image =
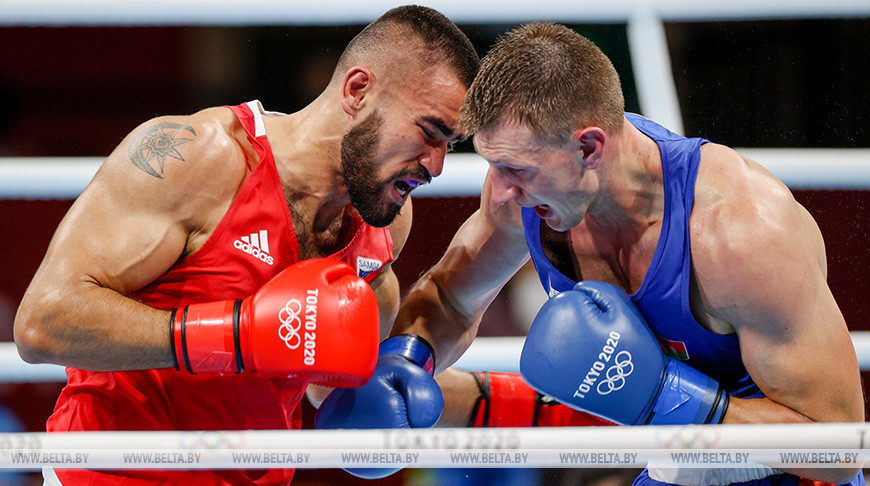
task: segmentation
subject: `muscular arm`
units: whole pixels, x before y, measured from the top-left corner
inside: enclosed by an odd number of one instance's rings
[[[186,252],[217,206],[229,204],[244,170],[244,163],[237,168],[215,165],[217,160],[232,160],[241,150],[219,135],[214,123],[208,123],[209,115],[198,114],[191,117],[164,117],[147,122],[131,133],[109,157],[58,227],[45,256],[21,303],[15,322],[15,338],[21,357],[30,362],[48,362],[92,370],[116,370],[162,368],[172,366],[169,339],[169,312],[149,307],[125,296],[163,273]],[[235,177],[236,184],[225,185]]]
[[[412,333],[422,336],[435,348],[436,364],[439,371],[446,369],[467,349],[476,334],[480,318],[503,286],[528,258],[528,252],[523,235],[518,206],[512,202],[499,206],[494,205],[489,198],[489,183],[487,178],[483,189],[480,208],[462,225],[439,262],[418,280],[401,306],[391,334]]]
[[[372,281],[372,286],[378,299],[381,315],[381,340],[387,338],[396,317],[401,299],[400,284],[390,263],[379,276]],[[412,226],[413,212],[412,199],[408,198],[400,213],[389,227],[391,237],[393,244],[393,261],[397,260],[408,238]]]
[[[744,161],[749,173],[745,180],[738,178],[732,187],[723,188],[728,204],[710,204],[703,213],[692,215],[693,259],[704,313],[733,326],[739,337],[744,364],[766,398],[746,400],[732,399],[724,423],[779,423],[863,421],[863,402],[857,361],[844,319],[826,283],[826,263],[822,237],[813,219],[792,197],[786,188],[751,161]],[[842,481],[851,471],[817,469],[798,473],[824,480]],[[716,177],[716,164],[712,165],[705,177]]]
[[[436,379],[446,398],[444,411],[436,425],[440,427],[467,427],[475,404],[481,395],[479,387],[471,373],[453,368],[449,368],[438,375]]]

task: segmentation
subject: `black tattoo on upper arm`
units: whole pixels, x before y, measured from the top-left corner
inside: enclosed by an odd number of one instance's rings
[[[165,122],[149,128],[140,133],[131,143],[128,149],[128,154],[133,164],[138,168],[152,176],[163,179],[162,174],[164,170],[165,161],[167,157],[183,161],[182,155],[178,152],[177,147],[192,140],[192,138],[179,138],[179,135],[183,135],[182,130],[189,132],[195,136],[196,132],[189,126],[175,123]],[[153,159],[157,159],[159,167],[159,173],[149,164]]]

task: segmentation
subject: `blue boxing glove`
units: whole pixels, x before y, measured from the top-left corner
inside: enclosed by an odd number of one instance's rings
[[[444,399],[440,388],[434,379],[434,354],[430,345],[417,335],[404,334],[389,338],[381,343],[375,372],[367,383],[360,387],[337,389],[330,393],[315,415],[315,428],[322,429],[416,428],[431,428],[439,419],[444,407]],[[347,468],[347,472],[363,478],[372,479],[386,477],[401,468]]]
[[[657,339],[634,304],[623,290],[609,284],[589,281],[578,283],[573,290],[564,292],[547,301],[537,315],[530,329],[521,354],[520,367],[523,378],[535,389],[573,408],[597,415],[623,425],[668,425],[721,423],[728,405],[728,396],[718,382],[684,363],[664,356]]]

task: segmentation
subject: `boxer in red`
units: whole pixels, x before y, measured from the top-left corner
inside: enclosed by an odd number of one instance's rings
[[[15,339],[24,360],[67,365],[69,380],[47,425],[48,431],[119,430],[227,430],[296,428],[299,421],[297,405],[309,383],[356,387],[374,372],[380,321],[390,325],[399,305],[398,281],[389,267],[407,238],[411,222],[410,191],[440,174],[464,94],[476,72],[479,60],[468,39],[443,15],[425,7],[394,8],[365,28],[345,50],[324,93],[301,111],[288,115],[266,112],[258,102],[206,109],[190,116],[163,116],[142,124],[120,143],[62,221],[21,304],[15,323]],[[48,484],[287,484],[293,470],[249,471],[136,471],[46,470]]]

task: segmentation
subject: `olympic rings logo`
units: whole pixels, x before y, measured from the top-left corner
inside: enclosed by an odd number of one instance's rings
[[[244,431],[205,431],[203,432],[183,432],[179,433],[179,446],[184,449],[205,450],[238,449],[244,447],[246,443],[246,436]]]
[[[631,355],[628,351],[620,351],[614,358],[614,363],[605,373],[605,379],[598,384],[597,390],[600,395],[605,395],[623,388],[626,382],[625,377],[629,376],[633,371],[634,367]]]
[[[666,428],[664,430],[656,429],[655,442],[663,448],[674,449],[708,449],[717,446],[721,439],[721,432],[713,426],[706,426],[698,427],[690,426],[674,430]]]
[[[298,348],[301,343],[301,337],[299,331],[302,325],[300,315],[302,308],[301,303],[295,299],[290,299],[279,312],[278,317],[281,324],[278,329],[278,336],[290,350]]]

